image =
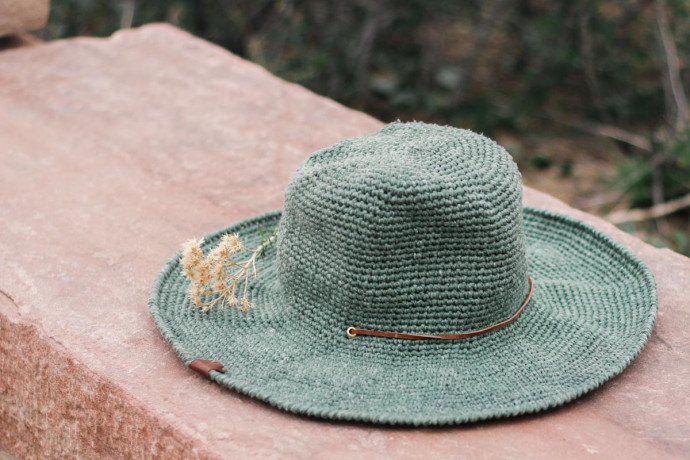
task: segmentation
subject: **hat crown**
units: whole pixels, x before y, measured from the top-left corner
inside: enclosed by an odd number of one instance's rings
[[[468,331],[492,325],[509,317],[519,308],[528,290],[521,198],[521,178],[516,165],[508,153],[492,140],[469,131],[420,123],[394,123],[371,135],[345,140],[312,154],[292,177],[286,192],[277,245],[280,283],[286,302],[303,311],[305,317],[324,326],[344,329],[349,326],[399,332],[437,334]]]

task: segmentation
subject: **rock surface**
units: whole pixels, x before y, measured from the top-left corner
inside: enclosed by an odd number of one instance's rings
[[[0,37],[12,34],[16,34],[41,28],[45,25],[48,17],[50,0],[0,0]]]
[[[0,445],[18,457],[136,458],[154,456],[169,458],[245,458],[251,456],[291,458],[414,457],[570,458],[596,454],[604,458],[674,458],[690,453],[690,300],[690,260],[667,250],[654,249],[597,218],[578,211],[544,194],[526,188],[525,202],[581,218],[625,244],[650,265],[657,279],[660,303],[658,321],[648,346],[628,369],[596,391],[564,407],[537,415],[442,429],[409,429],[326,422],[291,415],[210,384],[185,367],[158,333],[148,313],[147,300],[154,277],[181,242],[261,212],[279,208],[289,175],[308,154],[341,138],[375,131],[382,123],[271,76],[267,71],[169,26],[153,25],[101,39],[83,38],[0,52]]]

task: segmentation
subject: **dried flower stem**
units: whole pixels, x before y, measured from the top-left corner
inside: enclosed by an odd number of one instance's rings
[[[277,230],[267,232],[260,226],[259,231],[261,235],[261,243],[256,249],[249,249],[241,241],[237,234],[225,234],[217,245],[206,256],[201,248],[204,242],[203,238],[190,240],[183,245],[182,258],[182,272],[191,282],[189,289],[189,295],[196,307],[205,312],[214,307],[224,309],[226,305],[231,306],[239,306],[240,310],[246,311],[254,305],[248,300],[247,296],[249,285],[249,279],[257,277],[256,261],[277,238]],[[233,255],[241,251],[252,254],[247,260],[234,260]],[[237,298],[238,286],[242,293],[241,298]],[[210,300],[205,300],[209,296],[215,296]]]

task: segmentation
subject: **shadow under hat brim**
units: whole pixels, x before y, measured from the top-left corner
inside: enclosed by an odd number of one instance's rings
[[[344,330],[352,325],[323,323],[312,328],[296,306],[283,304],[275,261],[275,245],[257,262],[259,277],[251,286],[251,298],[256,306],[245,313],[236,308],[216,309],[206,313],[193,309],[186,293],[188,282],[181,272],[179,251],[164,267],[153,286],[149,303],[157,327],[187,365],[196,358],[221,361],[227,373],[211,372],[211,379],[224,386],[292,412],[329,419],[411,425],[434,425],[453,424],[530,413],[561,405],[589,391],[621,372],[640,353],[650,334],[657,313],[657,295],[653,276],[647,267],[627,249],[585,223],[552,212],[526,207],[523,212],[529,273],[535,283],[532,299],[516,321],[498,330],[469,339],[416,341],[360,336],[349,339]],[[249,248],[260,244],[259,225],[268,230],[279,225],[280,211],[240,222],[205,238],[205,250],[215,245],[224,233],[237,233]]]

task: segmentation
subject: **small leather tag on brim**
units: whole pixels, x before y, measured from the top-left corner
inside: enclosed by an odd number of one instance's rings
[[[189,368],[193,370],[210,379],[210,371],[215,371],[223,373],[226,373],[226,369],[220,362],[212,360],[195,359],[189,364]]]

